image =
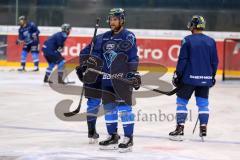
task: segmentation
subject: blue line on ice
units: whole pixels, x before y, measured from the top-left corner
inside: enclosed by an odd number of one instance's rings
[[[70,133],[76,133],[87,134],[87,132],[74,130],[62,129],[57,129],[41,128],[24,127],[12,126],[4,125],[0,125],[0,128],[16,129],[23,130],[41,131],[42,132],[60,132],[67,133],[65,132]],[[204,144],[205,143],[209,143],[226,144],[231,144],[240,145],[240,141],[231,141],[215,140],[205,140]],[[148,138],[163,139],[168,139],[168,137],[166,136],[161,136],[145,135],[140,135],[136,134],[134,137],[144,138]],[[192,142],[199,142],[202,140],[195,139],[191,138],[193,139],[185,139],[188,140]]]

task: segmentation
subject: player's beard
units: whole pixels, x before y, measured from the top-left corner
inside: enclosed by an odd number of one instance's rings
[[[117,26],[113,25],[114,27],[111,26],[111,30],[115,33],[118,33],[119,31],[122,27],[120,24]]]
[[[22,27],[24,26],[24,23],[19,23],[19,26]]]

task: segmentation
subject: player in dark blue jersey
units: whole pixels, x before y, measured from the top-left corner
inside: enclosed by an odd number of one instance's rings
[[[18,71],[25,71],[26,61],[28,52],[30,52],[31,51],[34,64],[34,70],[32,71],[38,71],[39,69],[39,37],[40,31],[39,31],[37,26],[32,22],[28,22],[26,17],[24,16],[20,16],[19,19],[19,26],[20,24],[19,32],[19,36],[17,41],[16,42],[17,44],[22,45],[23,45],[23,49],[21,55],[21,68],[18,69]]]
[[[71,26],[68,24],[63,24],[61,27],[62,31],[56,33],[51,36],[45,41],[43,46],[42,49],[45,58],[48,63],[48,67],[44,78],[44,82],[47,83],[51,83],[53,82],[49,81],[49,77],[52,71],[56,64],[58,67],[58,83],[65,84],[65,83],[63,80],[63,73],[65,61],[63,55],[62,57],[61,53],[63,50],[65,41],[70,33],[71,29]]]
[[[170,139],[175,140],[182,140],[182,136],[184,135],[184,124],[187,117],[188,110],[186,106],[194,91],[196,99],[196,104],[198,107],[198,116],[200,123],[200,137],[203,137],[207,135],[207,127],[209,116],[209,103],[208,99],[209,95],[209,88],[215,85],[215,76],[217,71],[218,63],[218,58],[215,40],[210,37],[206,35],[202,32],[205,28],[206,23],[203,17],[197,15],[192,17],[191,21],[189,22],[188,27],[192,34],[186,37],[182,40],[182,44],[176,70],[173,77],[173,84],[181,89],[177,93],[177,111],[176,115],[177,119],[177,126],[175,131],[169,133]]]
[[[132,88],[138,89],[141,83],[141,79],[137,71],[137,68],[139,59],[137,55],[137,48],[135,35],[131,32],[124,28],[125,18],[125,11],[121,8],[115,8],[110,10],[108,18],[108,23],[111,30],[97,36],[94,44],[93,54],[87,61],[87,68],[93,68],[98,67],[97,59],[102,59],[102,66],[100,67],[105,74],[103,75],[101,80],[102,96],[102,101],[105,112],[105,118],[107,129],[109,136],[106,140],[99,142],[100,149],[121,149],[118,151],[122,152],[131,151],[133,144],[134,115],[131,108],[132,102]],[[120,116],[123,124],[124,135],[123,142],[118,145],[120,137],[117,130],[118,126],[118,112]],[[130,86],[126,83],[121,81],[116,82],[114,78],[119,76],[125,78],[132,82]]]

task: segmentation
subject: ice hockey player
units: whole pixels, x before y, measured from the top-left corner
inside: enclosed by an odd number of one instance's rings
[[[80,51],[79,60],[80,65],[77,67],[76,68],[77,74],[79,78],[79,80],[83,82],[84,84],[84,94],[87,99],[87,118],[88,132],[89,144],[96,144],[98,141],[99,135],[96,130],[96,125],[97,117],[99,110],[99,109],[101,102],[101,94],[102,96],[101,87],[101,76],[98,76],[96,82],[88,84],[83,81],[84,73],[85,73],[88,66],[88,61],[91,48],[91,44],[90,44]],[[93,55],[95,54],[93,50]]]
[[[26,61],[28,52],[30,52],[31,51],[34,64],[34,70],[32,71],[39,71],[39,36],[40,32],[38,29],[38,28],[35,23],[32,22],[27,20],[28,19],[24,16],[20,16],[18,20],[19,20],[19,23],[20,27],[18,33],[19,31],[19,36],[16,42],[16,44],[21,45],[23,45],[23,47],[21,55],[21,68],[18,69],[18,71],[25,71]]]
[[[96,58],[97,57],[101,59],[103,63],[102,71],[105,73],[112,74],[110,70],[121,70],[121,65],[113,65],[113,63],[123,63],[115,59],[120,55],[127,55],[128,63],[133,65],[129,65],[129,71],[125,76],[125,78],[134,83],[129,87],[137,89],[140,87],[141,82],[141,78],[137,71],[137,65],[139,60],[137,55],[137,51],[136,40],[135,35],[131,32],[124,28],[125,18],[125,11],[121,8],[114,8],[110,10],[108,18],[108,23],[111,30],[97,36],[95,43],[94,51],[95,55],[88,59],[88,68],[95,68],[94,64],[98,64]],[[100,149],[107,150],[112,150],[119,149],[119,152],[126,152],[131,151],[133,144],[134,119],[134,115],[131,108],[132,102],[131,95],[132,97],[132,92],[129,92],[128,99],[130,96],[130,100],[121,99],[121,97],[114,96],[110,96],[106,93],[111,93],[116,94],[117,86],[114,86],[113,79],[111,79],[111,76],[104,74],[102,78],[102,102],[105,112],[105,118],[108,135],[108,137],[106,140],[99,142]],[[118,144],[120,137],[118,133],[118,112],[120,116],[123,124],[124,136],[122,143]]]
[[[196,104],[198,108],[198,118],[200,122],[200,137],[203,137],[207,135],[207,127],[209,116],[209,103],[208,99],[210,86],[211,87],[215,85],[215,77],[217,69],[218,63],[218,58],[215,40],[202,33],[205,28],[206,22],[202,16],[194,15],[188,25],[188,29],[193,33],[190,35],[185,37],[182,41],[180,52],[177,65],[176,70],[173,77],[173,84],[181,89],[177,92],[177,97],[176,104],[177,102],[176,117],[177,125],[175,131],[169,133],[170,139],[173,140],[183,140],[184,130],[184,124],[186,120],[188,111],[186,106],[194,91],[196,100]]]
[[[62,31],[56,33],[51,36],[45,41],[43,46],[42,49],[45,58],[48,63],[48,67],[46,71],[44,79],[44,83],[51,83],[53,82],[49,80],[49,77],[52,71],[56,64],[58,67],[58,83],[62,84],[66,84],[65,83],[63,80],[63,73],[65,62],[64,58],[61,54],[61,53],[63,50],[64,44],[69,34],[70,34],[71,28],[70,24],[63,24],[61,27]]]

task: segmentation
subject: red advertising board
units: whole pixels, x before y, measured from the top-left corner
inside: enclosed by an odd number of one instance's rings
[[[155,63],[163,65],[167,67],[175,67],[177,61],[177,57],[179,53],[181,40],[177,39],[155,39],[137,38],[138,52],[139,57],[141,62],[146,62]],[[77,56],[82,48],[83,48],[90,42],[91,38],[92,37],[69,37],[66,42],[64,50],[62,54],[65,56],[66,60],[70,59]],[[18,46],[15,44],[16,38],[17,40],[17,35],[8,35],[7,59],[7,61],[14,62],[18,62],[20,61],[21,53],[22,46]],[[217,47],[220,65],[219,63],[219,69],[222,69],[223,47],[223,42],[221,41],[217,41]],[[40,36],[40,62],[45,62],[41,49],[43,43],[47,38],[47,36]],[[28,61],[31,61],[31,56],[28,56]]]

